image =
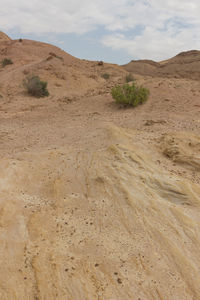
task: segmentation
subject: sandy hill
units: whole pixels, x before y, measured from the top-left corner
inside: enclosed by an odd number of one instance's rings
[[[123,66],[124,69],[128,71],[136,74],[153,76],[154,77],[167,77],[186,78],[198,80],[200,79],[200,51],[194,50],[190,50],[192,51],[188,51],[180,53],[174,57],[170,59],[163,61],[159,62],[155,62],[150,60],[133,60],[129,63]]]
[[[0,42],[6,41],[10,41],[11,40],[8,35],[7,35],[1,31],[0,32]]]
[[[0,259],[1,263],[0,280],[0,300],[12,299],[85,300],[181,300],[200,299],[200,258],[199,254],[200,240],[200,159],[199,82],[185,78],[156,77],[145,75],[134,75],[138,83],[150,88],[150,98],[145,104],[132,109],[123,109],[116,106],[110,94],[110,89],[114,84],[124,82],[127,71],[116,65],[106,64],[99,66],[97,62],[80,60],[51,45],[27,40],[0,42],[1,59],[12,58],[13,64],[0,68],[0,246]],[[35,98],[26,94],[21,81],[28,75],[33,73],[39,75],[44,80],[48,81],[49,97]],[[173,59],[177,65],[186,56],[180,55]],[[110,78],[106,80],[101,77],[102,73],[110,73]],[[157,68],[157,63],[145,61],[152,68]]]
[[[124,73],[124,78],[126,73],[121,70],[117,65],[104,64],[99,66],[97,62],[92,62],[78,59],[70,55],[56,47],[45,43],[28,40],[10,40],[5,40],[0,43],[0,62],[5,58],[8,58],[12,60],[13,64],[5,67],[0,67],[0,72],[1,76],[2,88],[0,88],[0,93],[3,95],[10,94],[18,95],[19,98],[24,91],[22,83],[26,77],[32,74],[39,75],[41,79],[47,81],[51,97],[66,98],[64,97],[73,98],[85,94],[93,92],[97,94],[102,91],[102,86],[108,85],[108,89],[112,85],[121,80]],[[111,78],[109,82],[102,78],[103,73],[109,73]]]

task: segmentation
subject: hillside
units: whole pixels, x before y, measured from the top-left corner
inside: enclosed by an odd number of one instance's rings
[[[10,41],[11,40],[6,34],[1,31],[0,32],[0,42],[6,41]]]
[[[21,42],[18,40],[0,41],[0,62],[5,58],[9,58],[13,61],[13,65],[10,65],[5,68],[0,67],[1,81],[4,85],[0,89],[0,94],[7,96],[14,94],[20,97],[23,90],[22,82],[28,75],[35,74],[41,76],[42,79],[48,82],[51,97],[59,98],[67,96],[72,98],[81,95],[94,92],[98,94],[102,86],[113,84],[113,82],[118,82],[119,76],[124,73],[118,66],[106,64],[99,66],[97,62],[91,62],[78,59],[68,54],[55,46],[39,42],[27,40],[22,40]],[[112,82],[106,83],[105,80],[100,76],[106,72],[112,73]]]
[[[194,50],[190,50],[192,51],[188,51],[180,53],[174,57],[165,61],[157,62],[152,61],[148,60],[133,60],[129,63],[123,66],[124,69],[128,71],[136,74],[153,76],[153,77],[184,78],[199,80],[200,78],[200,51]]]
[[[26,40],[5,40],[0,43],[1,60],[8,56],[14,63],[0,68],[0,161],[0,242],[1,246],[0,299],[5,300],[9,299],[25,300],[29,299],[68,300],[161,300],[187,300],[200,298],[200,259],[199,255],[200,233],[200,176],[199,97],[200,93],[199,82],[186,78],[177,78],[161,75],[156,77],[144,70],[144,75],[134,74],[136,82],[150,88],[150,98],[145,104],[132,109],[119,107],[114,103],[110,93],[111,87],[117,83],[123,83],[128,72],[120,66],[77,59],[58,48],[44,43]],[[22,82],[32,72],[48,82],[49,97],[35,98],[28,95],[24,89]],[[182,68],[187,68],[184,55],[179,55],[173,61],[178,66],[183,58]],[[157,69],[157,63],[146,61],[142,65]],[[106,80],[101,77],[105,73],[110,73],[110,78]],[[172,64],[171,60],[162,63],[165,65]]]

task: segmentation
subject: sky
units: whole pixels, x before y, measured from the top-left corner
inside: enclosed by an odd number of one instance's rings
[[[4,32],[14,39],[21,38],[25,38],[42,41],[56,45],[72,55],[83,59],[96,60],[102,60],[106,62],[121,64],[127,63],[133,59],[151,59],[157,61],[167,59],[181,52],[194,49],[200,50],[200,0],[83,0],[5,0],[1,0],[0,19],[0,31]]]

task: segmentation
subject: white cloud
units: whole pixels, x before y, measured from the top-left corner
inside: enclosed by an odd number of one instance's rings
[[[200,21],[199,15],[200,11],[200,2],[195,0],[191,1],[168,0],[164,2],[159,0],[151,0],[153,1],[148,1],[149,5],[145,7],[143,11],[139,10],[137,6],[137,11],[142,13],[137,14],[136,15],[136,24],[142,25],[144,29],[138,34],[140,35],[132,34],[130,29],[128,32],[116,32],[105,35],[102,40],[103,44],[114,49],[123,49],[135,58],[143,59],[145,58],[157,60],[165,59],[178,53],[184,51],[191,49],[200,49],[200,41],[199,37]],[[126,24],[128,24],[128,18]]]
[[[30,1],[24,0],[18,0],[17,2],[13,0],[1,0],[0,23],[0,27],[4,29],[9,29],[18,26],[23,33],[46,33],[50,32],[61,33],[84,33],[94,29],[99,25],[107,27],[111,26],[111,24],[117,24],[120,19],[120,11],[127,7],[128,0],[112,0],[108,2],[105,0],[100,1],[98,0],[84,0],[84,2],[80,0],[73,0],[69,1],[63,0],[51,0],[47,1],[35,0]]]
[[[28,1],[26,0],[1,0],[0,23],[1,30],[7,31],[17,27],[23,33],[45,34],[70,33],[82,34],[95,30],[99,27],[103,27],[105,31],[102,40],[103,45],[117,49],[122,49],[134,57],[155,59],[157,60],[166,58],[181,51],[193,48],[200,48],[200,44],[198,36],[200,25],[200,1],[198,0],[140,0],[83,0],[51,0],[47,1],[35,0]],[[137,26],[144,29],[137,33]]]
[[[152,59],[157,61],[169,58],[179,53],[179,52],[186,51],[190,49],[200,49],[200,43],[198,39],[193,35],[193,30],[186,30],[182,31],[175,37],[173,37],[173,31],[169,30],[165,32],[158,31],[150,27],[146,27],[142,34],[131,39],[126,37],[122,34],[108,35],[102,39],[103,44],[114,49],[122,49],[126,51],[135,58],[140,59]]]

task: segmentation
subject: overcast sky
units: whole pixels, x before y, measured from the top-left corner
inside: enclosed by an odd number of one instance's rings
[[[165,59],[175,55],[182,51],[193,49],[200,49],[200,0],[107,0],[30,0],[1,0],[0,17],[0,30],[5,32],[12,38],[26,38],[44,41],[51,43],[60,47],[71,54],[77,57],[93,60],[102,60],[121,64],[126,63],[132,59],[152,59],[157,61]]]

